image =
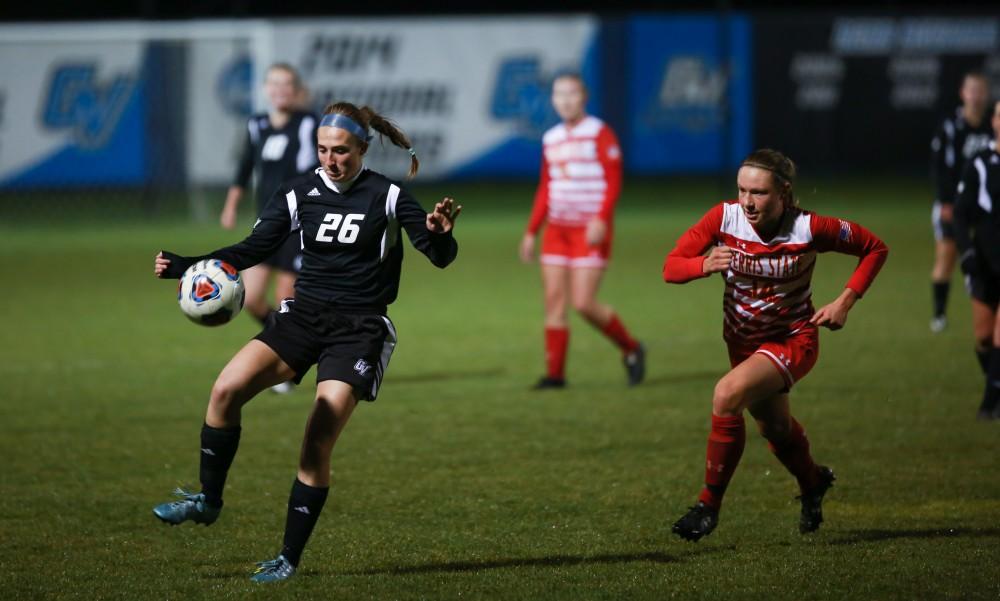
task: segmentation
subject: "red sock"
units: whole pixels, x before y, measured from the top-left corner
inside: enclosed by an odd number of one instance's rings
[[[629,333],[616,314],[612,314],[610,321],[600,330],[617,345],[624,353],[628,353],[638,349],[639,343],[631,337]]]
[[[545,336],[547,377],[557,379],[564,379],[565,363],[568,345],[569,336],[569,332],[567,328],[555,328],[545,327]]]
[[[708,438],[706,458],[705,485],[698,499],[716,510],[720,509],[723,496],[743,453],[746,435],[743,415],[722,417],[712,414],[712,430]]]
[[[809,443],[803,428],[795,419],[791,417],[791,428],[786,438],[776,444],[770,440],[768,444],[770,449],[785,467],[797,480],[803,494],[814,489],[818,483],[818,469],[811,456]]]

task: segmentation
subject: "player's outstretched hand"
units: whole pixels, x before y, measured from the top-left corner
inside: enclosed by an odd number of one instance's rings
[[[705,258],[703,262],[703,272],[707,274],[721,272],[728,270],[731,263],[733,254],[731,249],[726,246],[715,246]]]
[[[604,241],[607,234],[607,225],[604,220],[595,217],[588,222],[586,227],[585,236],[588,247],[596,247],[601,245]]]
[[[843,328],[846,323],[848,312],[856,301],[858,297],[856,293],[848,287],[836,300],[820,308],[813,316],[810,321],[814,325],[825,327],[834,331]]]
[[[156,256],[154,260],[154,273],[158,278],[167,279],[180,279],[183,275],[187,268],[195,262],[192,258],[186,257],[167,251],[161,250]]]
[[[529,233],[525,233],[521,241],[519,249],[519,254],[520,258],[523,263],[531,263],[534,259],[536,239],[536,235]]]
[[[462,205],[455,205],[454,200],[446,197],[435,205],[433,212],[428,214],[426,220],[426,225],[427,229],[434,233],[446,233],[452,230],[455,222],[462,209]]]
[[[161,250],[156,256],[154,262],[154,274],[159,278],[165,277],[164,274],[169,267],[171,262],[168,258],[165,258]]]

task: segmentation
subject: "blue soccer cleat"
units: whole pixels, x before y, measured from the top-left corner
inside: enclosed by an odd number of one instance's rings
[[[295,574],[296,569],[283,555],[279,555],[276,559],[257,563],[257,568],[250,579],[254,582],[261,583],[266,583],[283,581],[289,579]]]
[[[177,487],[174,492],[175,495],[182,497],[182,500],[160,504],[153,509],[154,515],[163,522],[175,525],[191,520],[198,524],[210,525],[217,520],[222,508],[209,505],[205,502],[204,494],[200,493],[194,494]]]

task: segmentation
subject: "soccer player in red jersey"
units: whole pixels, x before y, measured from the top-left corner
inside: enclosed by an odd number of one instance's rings
[[[612,235],[613,210],[620,194],[622,175],[622,155],[615,133],[601,120],[586,113],[587,89],[581,78],[574,74],[563,74],[553,81],[552,103],[562,121],[544,134],[541,176],[532,213],[520,246],[520,258],[527,264],[534,259],[537,235],[544,222],[548,223],[543,236],[540,260],[543,280],[545,309],[545,341],[547,374],[535,385],[536,389],[565,387],[565,364],[569,338],[567,307],[570,303],[580,315],[621,349],[629,385],[637,385],[645,376],[645,349],[628,331],[612,307],[597,301],[597,294],[610,254]]]
[[[816,531],[822,521],[822,499],[834,480],[833,471],[814,462],[804,430],[789,412],[789,389],[812,369],[819,351],[818,325],[834,330],[844,327],[849,310],[870,286],[887,257],[888,247],[868,230],[852,222],[821,216],[799,208],[793,193],[795,165],[778,151],[763,149],[751,153],[741,164],[737,178],[739,200],[717,204],[680,238],[664,263],[664,281],[679,284],[720,272],[726,284],[724,300],[724,336],[732,369],[716,383],[706,463],[705,485],[695,506],[674,524],[673,533],[695,542],[715,529],[723,496],[743,453],[745,442],[744,410],[749,410],[773,453],[797,480],[801,491],[800,533]],[[815,311],[811,301],[810,283],[817,253],[832,251],[855,255],[861,259],[842,293],[832,302]]]

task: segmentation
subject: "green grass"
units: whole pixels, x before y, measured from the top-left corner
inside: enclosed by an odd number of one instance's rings
[[[276,554],[314,378],[290,396],[261,395],[246,409],[242,444],[227,487],[227,508],[215,526],[167,528],[149,513],[175,486],[197,481],[197,436],[212,379],[234,352],[256,331],[246,316],[221,329],[202,329],[185,322],[174,302],[174,285],[151,277],[151,258],[158,248],[200,253],[235,239],[211,225],[133,222],[46,225],[45,217],[0,224],[0,315],[4,315],[0,359],[0,599],[691,599],[996,599],[1000,594],[1000,479],[996,478],[998,425],[973,421],[982,381],[972,353],[968,303],[956,279],[949,330],[936,337],[928,332],[931,244],[925,186],[917,181],[837,180],[800,185],[803,206],[861,222],[880,234],[892,248],[888,265],[841,333],[822,332],[821,361],[792,394],[793,411],[807,427],[816,458],[836,468],[839,479],[826,504],[827,522],[815,536],[797,534],[796,487],[756,434],[751,434],[716,533],[694,546],[670,535],[668,525],[691,504],[700,486],[712,387],[728,365],[721,337],[721,283],[716,279],[669,287],[659,277],[663,258],[680,232],[721,196],[715,182],[673,181],[632,184],[620,206],[614,258],[601,293],[649,348],[648,383],[627,390],[617,354],[605,340],[574,317],[566,391],[537,394],[526,390],[542,370],[541,294],[537,267],[518,264],[515,254],[531,191],[527,186],[471,185],[417,189],[425,205],[447,190],[466,206],[456,234],[461,246],[457,263],[441,273],[408,247],[400,299],[390,310],[401,337],[378,402],[360,407],[335,450],[333,492],[294,581],[265,589],[246,581],[253,563]],[[853,268],[852,257],[823,255],[814,278],[814,300],[822,304],[835,297]]]

